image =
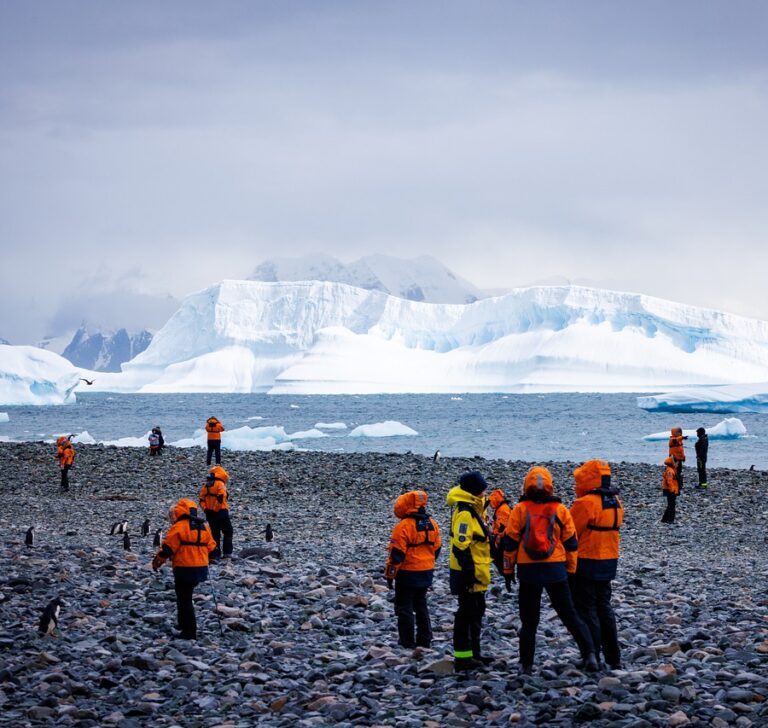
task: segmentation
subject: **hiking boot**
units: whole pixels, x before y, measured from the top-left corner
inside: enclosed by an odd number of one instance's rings
[[[496,659],[495,657],[486,655],[477,655],[472,658],[480,662],[484,665],[489,665],[493,663]]]
[[[594,653],[589,653],[584,660],[584,670],[588,672],[595,672],[599,670],[599,666],[596,657]]]
[[[518,669],[519,675],[532,675],[533,668],[533,664],[526,664],[520,663]]]
[[[481,669],[484,667],[483,663],[473,658],[455,658],[454,663],[454,672],[460,672]]]

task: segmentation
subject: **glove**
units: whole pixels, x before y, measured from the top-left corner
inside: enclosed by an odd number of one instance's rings
[[[393,579],[388,579],[390,578],[386,579],[388,589],[393,589]]]
[[[506,591],[511,593],[512,589],[511,587],[512,583],[516,583],[516,579],[514,573],[510,574],[505,574],[504,578],[505,582]]]
[[[153,571],[158,571],[164,563],[164,559],[157,555],[153,558],[152,563],[152,567]]]

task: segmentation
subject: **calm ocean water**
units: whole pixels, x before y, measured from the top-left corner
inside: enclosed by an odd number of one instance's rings
[[[412,452],[430,455],[438,448],[444,456],[482,456],[487,458],[582,461],[594,456],[613,461],[660,463],[666,455],[666,442],[645,442],[642,437],[678,425],[686,429],[714,426],[727,415],[650,413],[637,408],[634,394],[523,394],[315,396],[282,396],[227,394],[128,395],[95,393],[78,395],[78,404],[58,407],[1,407],[10,417],[10,422],[0,423],[0,438],[15,440],[42,440],[60,433],[78,433],[86,429],[96,440],[111,440],[129,436],[143,436],[155,423],[161,425],[167,442],[189,437],[214,413],[230,430],[238,427],[281,426],[289,433],[311,429],[318,422],[345,422],[348,431],[328,431],[328,438],[295,441],[298,448],[344,452]],[[768,468],[768,415],[740,414],[749,436],[738,440],[710,442],[710,466]],[[352,427],[395,419],[420,433],[412,437],[352,438],[347,434]],[[693,440],[688,440],[689,461],[693,461]]]

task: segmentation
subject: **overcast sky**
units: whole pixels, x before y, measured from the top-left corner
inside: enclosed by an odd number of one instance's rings
[[[0,335],[19,343],[39,339],[57,312],[114,291],[181,296],[223,278],[245,277],[262,259],[323,251],[347,261],[371,252],[410,257],[429,253],[480,287],[511,287],[558,277],[644,293],[768,319],[765,277],[768,270],[768,2],[689,1],[371,2],[167,2],[0,1],[0,284],[3,290]]]

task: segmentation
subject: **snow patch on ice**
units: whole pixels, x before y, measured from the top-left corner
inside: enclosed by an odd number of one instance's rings
[[[638,397],[636,402],[640,408],[650,411],[736,413],[768,413],[768,383],[758,383],[756,384],[736,384],[720,386],[682,388],[674,391],[661,394]]]
[[[71,440],[72,443],[79,444],[85,444],[92,445],[97,444],[96,439],[91,436],[89,432],[87,430],[75,435]]]
[[[384,421],[384,422],[362,425],[355,428],[349,433],[349,437],[380,437],[403,436],[417,436],[418,432],[407,426],[397,421]]]
[[[321,422],[317,422],[314,427],[317,429],[336,430],[342,430],[347,429],[347,425],[343,422],[333,422],[329,423]]]
[[[727,418],[711,428],[706,428],[707,433],[709,440],[723,440],[738,439],[747,435],[747,428],[739,418]],[[670,431],[665,431],[644,436],[642,440],[651,441],[662,441],[667,440],[670,436]],[[697,439],[696,429],[684,429],[682,434],[693,440]]]

